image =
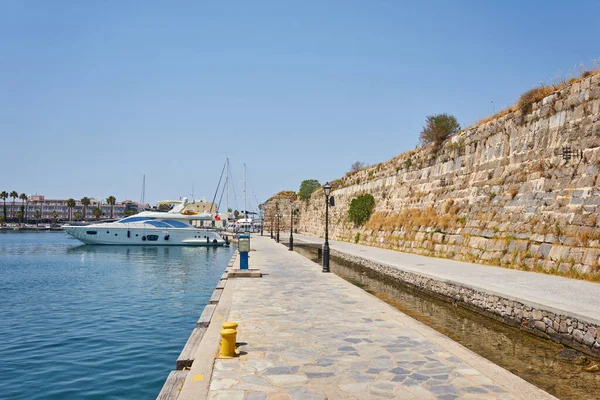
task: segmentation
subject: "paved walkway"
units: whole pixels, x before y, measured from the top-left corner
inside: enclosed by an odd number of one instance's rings
[[[330,248],[353,256],[365,258],[388,266],[429,276],[438,280],[456,282],[473,288],[479,289],[546,310],[560,314],[566,314],[600,325],[600,284],[556,276],[444,259],[417,255],[344,242],[330,241]],[[323,239],[310,236],[294,234],[295,241],[317,244],[323,244]],[[287,235],[280,240],[288,240]]]
[[[250,267],[260,267],[265,276],[261,278],[241,278],[228,280],[226,290],[231,292],[229,319],[239,323],[237,341],[242,343],[240,356],[233,359],[216,359],[210,381],[209,399],[300,399],[304,400],[331,399],[374,399],[385,398],[408,399],[549,399],[553,397],[468,350],[439,333],[410,318],[378,299],[333,274],[322,274],[320,266],[265,237],[252,235],[252,247],[257,250],[250,253]]]

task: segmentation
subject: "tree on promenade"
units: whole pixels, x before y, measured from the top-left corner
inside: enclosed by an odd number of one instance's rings
[[[58,218],[58,214],[56,210],[52,211],[51,215],[53,222],[56,222]]]
[[[100,207],[95,207],[93,210],[93,214],[97,220],[99,219],[102,214],[102,211]]]
[[[41,218],[41,211],[38,209],[37,208],[34,212],[34,217],[36,221],[36,223],[40,223],[39,222]]]
[[[16,191],[12,191],[9,196],[13,199],[12,202],[11,215],[11,219],[13,219],[14,221],[15,215],[15,199],[19,196],[17,192]]]
[[[306,201],[309,200],[313,191],[320,187],[320,182],[319,184],[318,180],[313,179],[309,179],[301,182],[300,188],[298,193],[298,197],[302,200]]]
[[[27,211],[26,213],[25,208],[27,201],[27,196],[25,193],[21,193],[19,196],[19,200],[21,200],[21,218],[18,219],[23,223],[23,218],[25,218],[25,222],[27,223]]]
[[[87,212],[87,205],[88,207],[91,203],[91,200],[87,197],[83,197],[81,200],[81,202],[83,206],[83,218],[84,222],[86,220]]]
[[[453,134],[457,133],[460,129],[460,125],[454,116],[447,114],[439,114],[435,115],[426,116],[426,124],[421,133],[420,134],[420,140],[423,145],[425,145],[433,143],[435,147],[438,147]]]
[[[4,191],[3,190],[0,194],[0,197],[3,201],[3,213],[4,221],[8,220],[7,219],[6,204],[6,200],[9,196],[8,192]]]
[[[111,206],[110,217],[112,220],[114,217],[114,206],[116,203],[116,199],[115,197],[111,195],[106,199],[107,203]]]
[[[74,216],[75,220],[81,220],[82,218],[82,212],[78,210],[74,213]]]
[[[66,203],[67,206],[69,211],[69,221],[71,221],[72,217],[72,209],[75,207],[76,203],[74,199],[73,198],[69,198]]]

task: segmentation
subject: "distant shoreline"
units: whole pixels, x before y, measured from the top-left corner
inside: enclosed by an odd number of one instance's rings
[[[63,231],[62,227],[50,228],[45,228],[39,227],[41,228],[21,227],[0,227],[0,232],[15,232],[24,231],[55,232],[61,232]]]

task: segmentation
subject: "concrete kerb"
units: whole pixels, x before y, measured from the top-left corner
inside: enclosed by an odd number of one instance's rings
[[[193,367],[196,359],[201,359],[200,364],[204,364],[209,360],[204,356],[206,352],[200,350],[206,348],[211,360],[209,369],[204,365],[203,370],[209,370],[208,377],[208,384],[210,381],[210,375],[212,372],[212,366],[219,342],[217,337],[215,352],[210,352],[211,348],[210,344],[206,338],[210,327],[220,333],[220,326],[227,316],[231,302],[231,295],[232,289],[227,290],[228,276],[228,271],[233,267],[237,254],[237,250],[232,256],[210,299],[208,304],[204,307],[203,311],[197,323],[176,362],[176,371],[171,371],[157,398],[161,400],[174,400],[179,398],[187,380],[191,367]],[[192,381],[202,381],[205,374],[196,374],[192,377]],[[216,319],[220,322],[211,326],[211,322]],[[206,386],[205,395],[208,391],[208,386]],[[193,398],[205,398],[195,396]]]
[[[207,398],[209,388],[211,380],[214,362],[219,347],[221,326],[228,316],[232,301],[233,293],[235,286],[235,280],[227,280],[227,282],[208,327],[201,341],[196,349],[193,363],[191,367],[177,399],[179,400],[192,399],[203,399]]]

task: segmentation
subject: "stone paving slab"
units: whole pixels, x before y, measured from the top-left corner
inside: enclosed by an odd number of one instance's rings
[[[467,287],[477,289],[546,310],[575,317],[593,323],[600,324],[600,284],[539,273],[523,271],[419,255],[344,242],[330,241],[330,248],[352,256],[363,258],[395,268],[428,276],[441,281],[455,282]],[[295,241],[323,245],[323,239],[311,236],[294,234]],[[287,241],[287,236],[281,239]]]
[[[230,279],[227,288],[231,285],[232,295],[228,320],[239,322],[237,339],[241,353],[237,358],[215,360],[208,395],[209,399],[386,399],[549,399],[553,397],[402,313],[359,288],[332,274],[323,274],[318,265],[265,237],[253,236],[252,243],[256,251],[251,253],[250,265],[261,269],[263,277],[259,279]]]

